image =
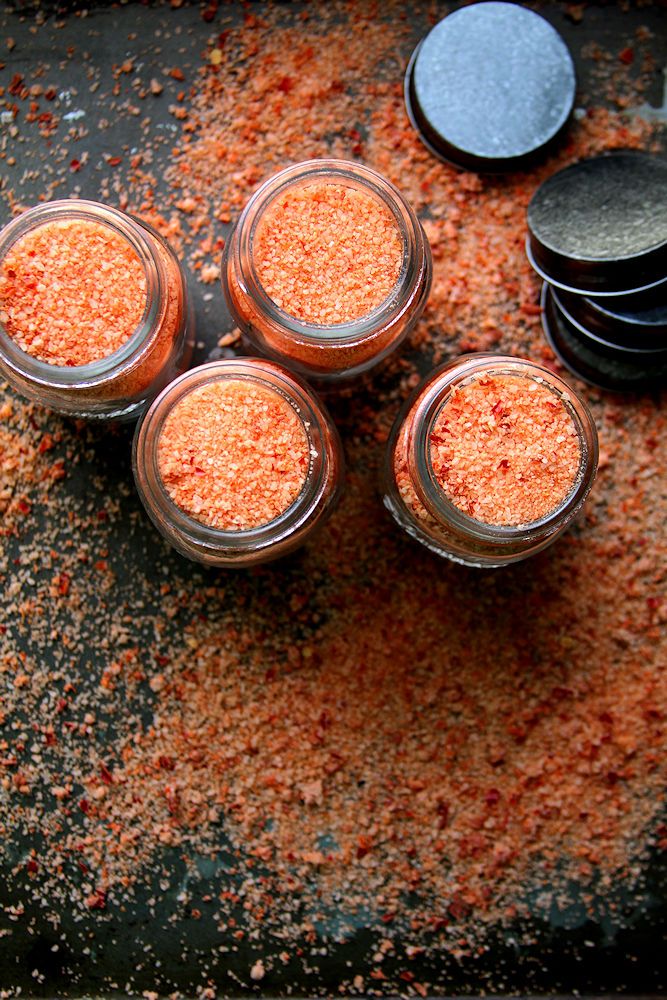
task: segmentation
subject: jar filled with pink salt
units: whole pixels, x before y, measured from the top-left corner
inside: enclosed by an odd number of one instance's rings
[[[255,350],[324,385],[350,379],[376,365],[400,345],[423,311],[431,283],[432,262],[429,244],[417,217],[400,192],[380,174],[358,163],[326,159],[309,161],[290,166],[265,182],[248,202],[226,246],[222,269],[223,288],[232,317]]]
[[[586,404],[554,373],[529,361],[498,355],[470,355],[437,368],[409,399],[395,423],[388,445],[384,473],[384,502],[398,524],[435,553],[469,566],[496,567],[524,559],[548,546],[566,529],[582,506],[596,475],[598,451],[596,426]]]
[[[304,543],[332,512],[341,490],[344,464],[339,436],[327,412],[309,387],[281,366],[265,359],[215,361],[192,370],[171,383],[154,401],[136,429],[133,451],[133,467],[138,491],[151,520],[166,539],[184,556],[215,567],[243,567],[278,558]]]
[[[14,219],[0,233],[0,371],[18,392],[61,413],[84,418],[129,420],[137,417],[161,388],[187,367],[192,349],[193,327],[185,277],[174,251],[152,227],[113,208],[85,200],[64,200],[40,204]]]

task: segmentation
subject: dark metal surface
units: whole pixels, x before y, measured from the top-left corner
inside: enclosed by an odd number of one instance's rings
[[[593,337],[598,336],[601,340],[632,350],[646,351],[667,349],[667,288],[662,288],[662,296],[655,296],[656,301],[642,305],[640,296],[637,303],[630,298],[619,300],[615,298],[597,299],[571,293],[558,289],[556,297],[559,304],[578,324],[587,329]]]
[[[557,356],[572,373],[593,385],[614,391],[638,391],[667,384],[667,350],[632,350],[603,340],[577,324],[561,307],[557,298],[558,292],[545,282],[542,293],[543,327],[546,338]]]
[[[568,119],[573,106],[576,82],[573,62],[563,39],[544,18],[520,6],[502,2],[485,2],[458,9],[437,24],[415,50],[406,74],[405,96],[408,113],[425,144],[433,152],[459,166],[480,171],[498,171],[519,168],[556,137]]]
[[[531,262],[538,273],[551,283],[566,289],[598,295],[640,290],[662,281],[667,273],[667,161],[659,156],[637,151],[615,151],[574,164],[549,177],[535,192],[528,209],[528,251]]]

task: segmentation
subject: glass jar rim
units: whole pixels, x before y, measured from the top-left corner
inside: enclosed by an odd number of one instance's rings
[[[117,209],[91,200],[81,199],[61,199],[38,204],[15,218],[0,232],[0,260],[27,233],[50,222],[62,219],[91,219],[119,234],[130,244],[142,265],[147,285],[144,312],[136,328],[127,340],[115,351],[104,357],[82,365],[62,366],[43,361],[22,350],[0,322],[0,354],[22,375],[43,386],[63,388],[89,388],[116,376],[133,364],[138,351],[145,343],[152,331],[160,325],[160,319],[166,308],[166,292],[167,284],[163,264],[157,252],[141,229],[146,229],[154,239],[164,242],[158,233],[145,223]]]
[[[134,463],[138,469],[138,454],[147,450],[145,461],[146,474],[140,492],[145,491],[151,507],[156,508],[162,516],[167,516],[172,527],[201,546],[216,549],[259,549],[273,544],[290,534],[306,521],[316,507],[326,484],[324,429],[321,418],[309,401],[306,390],[291,373],[281,371],[275,363],[257,358],[243,358],[212,361],[185,372],[166,387],[154,400],[138,424],[133,441]],[[214,381],[239,379],[259,383],[276,392],[290,405],[300,420],[309,448],[309,465],[304,482],[298,495],[280,515],[253,528],[232,530],[215,528],[205,524],[183,510],[169,495],[159,470],[158,447],[164,420],[178,402],[201,385]]]
[[[420,404],[421,418],[416,423],[412,444],[411,456],[416,474],[413,478],[420,500],[432,516],[449,523],[458,530],[479,540],[506,543],[536,539],[564,517],[569,520],[581,507],[590,489],[597,466],[598,444],[596,427],[588,406],[564,380],[548,369],[529,360],[502,355],[477,354],[457,359],[466,367],[464,371],[457,370],[458,365],[453,366],[444,385],[437,378]],[[469,384],[484,374],[507,374],[540,382],[558,397],[570,416],[577,431],[580,453],[579,467],[573,484],[559,504],[541,518],[521,524],[492,524],[478,520],[465,513],[449,499],[439,482],[432,465],[429,443],[434,425],[453,388]]]
[[[406,297],[411,296],[420,271],[414,260],[419,241],[420,224],[411,206],[393,183],[372,168],[358,162],[331,158],[305,160],[291,165],[266,179],[250,198],[237,222],[236,231],[238,235],[232,248],[237,280],[244,294],[259,302],[266,316],[289,333],[308,342],[344,345],[361,337],[374,335],[378,328],[395,321],[403,309]],[[254,266],[253,243],[256,229],[265,211],[283,190],[297,184],[305,184],[323,178],[340,178],[342,183],[352,181],[368,189],[388,207],[394,219],[403,244],[401,269],[396,282],[388,296],[371,311],[356,319],[337,324],[318,324],[301,321],[277,305],[265,291]]]

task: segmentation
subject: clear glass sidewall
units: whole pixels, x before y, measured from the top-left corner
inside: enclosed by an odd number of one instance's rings
[[[21,394],[63,414],[95,420],[128,420],[136,418],[155,394],[188,365],[194,336],[192,311],[184,273],[172,249],[154,229],[116,209],[91,201],[74,199],[45,203],[29,210],[9,223],[0,234],[0,262],[4,260],[11,247],[27,233],[53,221],[82,219],[107,227],[126,241],[136,254],[143,269],[146,286],[146,305],[138,326],[123,345],[110,355],[80,366],[62,367],[44,362],[22,351],[0,323],[0,369],[13,387]]]

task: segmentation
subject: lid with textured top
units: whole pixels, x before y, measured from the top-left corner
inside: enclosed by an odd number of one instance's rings
[[[559,287],[598,296],[642,291],[663,281],[667,273],[667,159],[637,149],[610,152],[578,162],[552,175],[538,188],[530,202],[527,215],[528,228],[527,253],[532,266],[546,280]]]
[[[574,68],[570,53],[557,31],[541,16],[516,4],[491,1],[459,8],[437,24],[415,50],[406,73],[405,96],[408,115],[427,147],[435,154],[462,167],[480,171],[498,171],[520,167],[559,133],[572,109],[576,85]]]

